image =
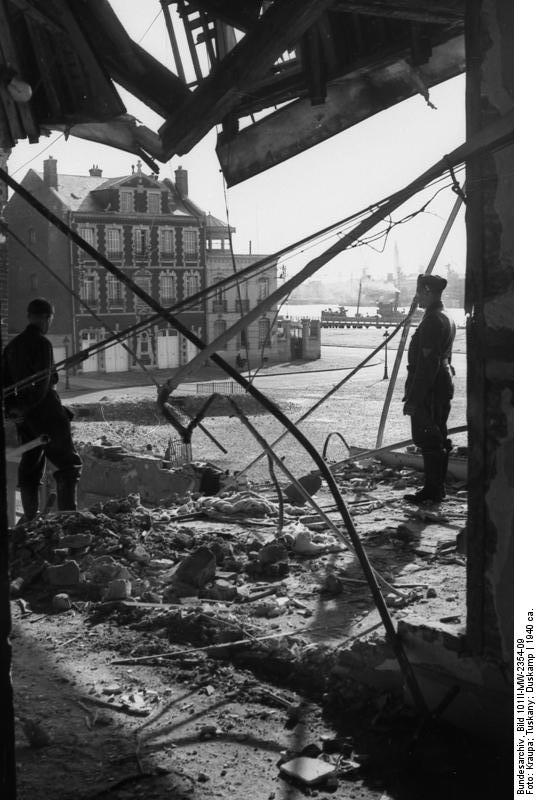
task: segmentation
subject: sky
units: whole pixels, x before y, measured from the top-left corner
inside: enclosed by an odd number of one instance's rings
[[[230,224],[237,229],[233,240],[235,252],[252,252],[269,254],[358,211],[400,189],[464,141],[464,75],[431,89],[430,98],[437,110],[431,109],[422,96],[414,97],[363,122],[281,164],[232,188],[226,189],[215,152],[216,130],[212,131],[187,154],[161,165],[160,177],[172,178],[177,165],[189,170],[189,197],[206,211],[226,222],[228,207]],[[359,279],[364,268],[374,277],[382,278],[395,269],[395,243],[401,268],[408,273],[422,272],[430,258],[456,197],[447,187],[416,221],[394,228],[387,240],[349,250],[332,261],[316,277],[326,281]],[[17,143],[9,160],[9,172],[20,181],[30,167],[42,172],[42,163],[50,155],[57,159],[59,173],[86,174],[93,163],[102,168],[104,177],[130,174],[136,156],[107,147],[53,132],[48,138],[42,136],[38,144]],[[168,36],[158,0],[112,0],[111,4],[131,37],[173,71],[174,65]],[[439,258],[436,272],[445,272],[447,263],[462,275],[465,270],[465,231],[461,212]],[[158,130],[163,120],[118,86],[128,112],[153,130]],[[284,260],[289,276],[309,259],[311,253]],[[404,206],[395,219],[421,206],[423,195]]]

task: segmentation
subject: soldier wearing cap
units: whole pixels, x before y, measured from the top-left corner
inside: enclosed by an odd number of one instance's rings
[[[30,302],[27,308],[28,324],[24,331],[11,340],[4,349],[3,358],[4,382],[6,389],[15,384],[15,391],[7,393],[5,401],[5,414],[16,422],[19,439],[21,445],[44,434],[48,435],[49,442],[24,453],[19,464],[18,479],[25,521],[29,521],[36,516],[39,505],[39,486],[43,478],[47,459],[55,466],[54,476],[56,481],[58,510],[76,510],[76,489],[81,471],[81,460],[73,444],[70,421],[73,415],[62,404],[55,388],[58,378],[54,363],[52,345],[45,335],[48,331],[55,311],[46,299],[36,298]],[[17,384],[31,377],[35,376],[34,380],[17,388]]]
[[[414,495],[405,495],[406,500],[414,504],[429,502],[440,502],[445,496],[445,484],[449,454],[453,446],[447,436],[447,423],[453,395],[453,369],[451,365],[452,347],[456,331],[455,324],[445,311],[441,298],[442,293],[448,282],[443,277],[432,275],[419,275],[417,282],[417,296],[419,307],[425,309],[425,313],[410,342],[408,353],[408,373],[405,388],[403,412],[411,417],[411,430],[413,442],[422,450],[424,466],[424,487]]]

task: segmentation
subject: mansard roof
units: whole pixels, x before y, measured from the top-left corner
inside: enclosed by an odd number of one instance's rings
[[[187,197],[183,197],[177,192],[173,183],[168,180],[160,181],[155,177],[136,172],[128,175],[111,178],[100,176],[57,174],[57,188],[50,187],[50,191],[56,195],[67,209],[81,213],[102,212],[106,204],[103,204],[101,193],[124,187],[136,189],[141,186],[148,190],[154,189],[164,191],[169,193],[171,212],[172,216],[191,217],[204,217],[204,212]],[[44,183],[44,173],[30,169],[26,178],[33,174]]]

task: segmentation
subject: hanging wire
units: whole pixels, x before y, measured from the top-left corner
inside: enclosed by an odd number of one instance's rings
[[[10,236],[40,264],[74,299],[78,301],[91,316],[106,330],[116,339],[116,334],[98,314],[55,272],[30,248],[26,244],[17,234],[12,231],[4,221],[0,219],[0,229]],[[155,378],[141,361],[137,357],[134,351],[129,346],[119,339],[119,332],[116,341],[132,356],[134,360],[146,373],[152,382],[158,387],[159,385]],[[9,394],[19,388],[22,381],[7,388],[4,394]],[[107,346],[113,346],[112,342]],[[35,376],[30,376],[33,380]],[[28,377],[25,381],[29,381]]]
[[[162,12],[162,8],[160,8],[160,9],[151,22],[141,37],[138,41],[138,44],[142,44],[141,43],[152,27]]]
[[[335,236],[338,230],[344,229],[378,208],[385,201],[381,201],[307,236],[295,243],[284,248],[271,256],[245,268],[231,278],[225,278],[213,285],[193,295],[185,301],[181,301],[168,308],[168,312],[182,310],[197,305],[202,298],[209,297],[221,287],[226,286],[230,281],[244,280],[253,275],[261,274],[271,268],[275,260],[285,256],[288,260]],[[154,326],[160,319],[160,314],[155,314],[152,318],[134,325],[122,332],[112,332],[112,342],[97,343],[83,351],[88,356],[90,352],[98,351],[121,341],[121,337],[137,331],[141,331]],[[47,268],[50,270],[33,251],[22,242],[22,246]],[[408,221],[421,212],[428,204],[408,216],[401,221]],[[445,178],[440,176],[427,186],[433,186]],[[90,313],[97,318],[100,324],[102,320],[89,308]],[[12,232],[7,229],[8,233],[14,236]],[[297,249],[304,244],[301,250]],[[67,361],[72,362],[73,357]],[[33,380],[34,376],[27,380]]]
[[[50,142],[40,151],[14,170],[11,174],[15,175],[19,172],[26,166],[31,163],[37,158],[45,152],[57,142],[64,134],[62,131],[55,139]]]

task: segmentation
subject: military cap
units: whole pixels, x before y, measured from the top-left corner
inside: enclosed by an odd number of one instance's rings
[[[35,298],[28,304],[27,311],[28,314],[41,315],[45,315],[52,316],[54,312],[52,305],[44,298]]]
[[[437,275],[428,275],[422,274],[418,276],[417,283],[417,290],[428,288],[433,294],[441,294],[447,285],[447,280]]]

